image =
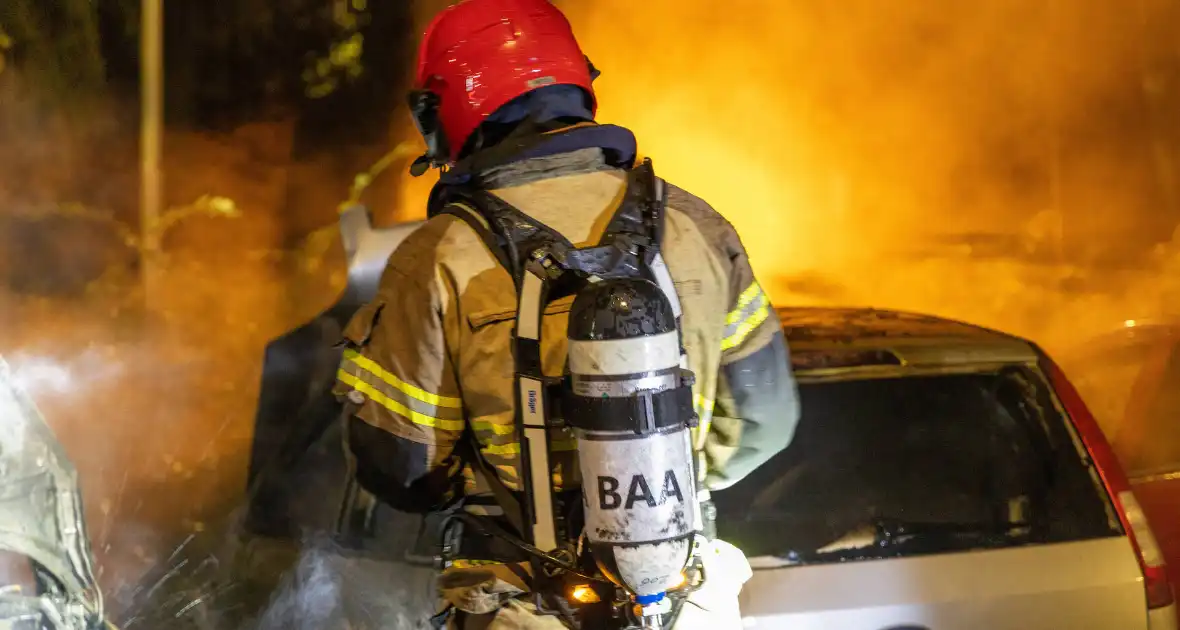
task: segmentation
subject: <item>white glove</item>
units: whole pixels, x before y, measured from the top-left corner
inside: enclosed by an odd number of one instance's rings
[[[698,590],[689,595],[674,626],[675,630],[725,630],[741,628],[742,624],[739,602],[739,595],[743,586],[752,576],[752,568],[743,553],[733,545],[721,540],[706,540],[701,543],[700,551],[706,581]]]

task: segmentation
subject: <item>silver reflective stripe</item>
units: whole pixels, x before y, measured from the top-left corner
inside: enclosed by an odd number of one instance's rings
[[[571,375],[572,392],[576,395],[586,397],[629,397],[640,391],[662,391],[672,389],[678,386],[680,378],[679,372],[673,369],[654,373],[638,374],[631,378],[614,378],[576,374]]]
[[[528,447],[534,516],[533,531],[533,544],[544,551],[549,551],[557,548],[553,503],[552,499],[553,491],[548,449],[543,392],[543,385],[538,380],[520,376],[521,390],[520,404],[524,421],[524,439]]]
[[[747,303],[742,305],[727,315],[727,326],[725,330],[726,337],[735,334],[740,330],[741,325],[767,308],[768,301],[766,295],[760,291]]]
[[[458,398],[442,396],[423,390],[402,380],[370,359],[353,350],[346,350],[337,374],[337,380],[351,389],[349,396],[357,395],[360,400],[354,399],[357,404],[363,404],[367,398],[390,412],[419,425],[449,431],[462,431],[465,425],[462,401]]]

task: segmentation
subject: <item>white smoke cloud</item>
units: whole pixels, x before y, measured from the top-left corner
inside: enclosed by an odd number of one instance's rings
[[[7,357],[12,373],[13,382],[35,400],[43,396],[83,394],[86,389],[100,381],[108,381],[119,377],[123,371],[122,365],[100,350],[91,348],[64,359],[21,351],[17,351]]]
[[[254,630],[346,630],[359,627],[395,630],[426,630],[430,627],[428,618],[436,612],[432,586],[433,569],[410,567],[399,561],[358,557],[327,540],[314,540],[306,542],[296,565],[289,571]]]

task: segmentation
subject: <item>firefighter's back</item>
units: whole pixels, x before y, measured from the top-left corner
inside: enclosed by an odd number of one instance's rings
[[[462,395],[464,410],[482,456],[508,488],[518,490],[516,463],[520,448],[514,428],[513,361],[511,341],[518,299],[511,276],[470,226],[451,215],[433,217],[397,251],[402,263],[434,267],[442,299],[439,305],[448,349]],[[740,247],[731,226],[704,202],[673,186],[666,186],[666,230],[661,249],[681,300],[683,340],[696,381],[694,394],[697,411],[706,427],[717,387],[717,374],[726,335],[728,298],[732,276],[726,247]],[[626,172],[604,167],[597,151],[525,161],[492,173],[493,193],[518,210],[558,232],[577,247],[596,245],[625,198]],[[566,322],[573,295],[552,302],[547,309],[542,332],[543,371],[550,376],[561,376],[566,360]],[[572,434],[562,428],[551,434],[556,488],[573,490],[580,483]],[[383,290],[394,290],[403,277],[399,274],[383,279]],[[469,474],[468,493],[480,493],[487,490]],[[422,278],[431,273],[424,267]]]

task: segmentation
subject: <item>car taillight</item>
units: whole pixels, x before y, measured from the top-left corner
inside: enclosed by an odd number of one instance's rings
[[[1174,595],[1169,580],[1165,561],[1145,515],[1118,460],[1103,433],[1076,390],[1057,365],[1042,353],[1042,364],[1048,373],[1054,388],[1092,458],[1099,474],[1108,492],[1115,502],[1120,519],[1135,550],[1145,582],[1147,605],[1152,609],[1171,605],[1174,601]]]
[[[1144,573],[1148,607],[1155,608],[1171,605],[1174,601],[1174,595],[1169,580],[1165,560],[1152,531],[1134,493],[1128,489],[1117,493],[1117,499],[1128,527],[1128,532],[1137,551],[1141,567]]]

